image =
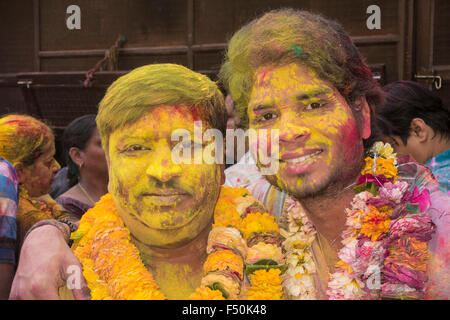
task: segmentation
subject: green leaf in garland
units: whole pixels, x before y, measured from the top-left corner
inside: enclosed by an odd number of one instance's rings
[[[72,233],[70,239],[73,240],[77,240],[81,239],[84,235],[85,234],[77,233]]]
[[[420,212],[420,206],[418,204],[408,203],[407,202],[406,209],[412,213],[419,214],[420,214],[421,210]]]
[[[212,290],[216,290],[220,291],[225,299],[227,299],[229,298],[229,294],[222,285],[222,284],[218,282],[215,282],[211,284],[206,286]]]
[[[370,183],[370,187],[369,192],[373,194],[375,196],[377,196],[377,187],[374,182],[370,182],[369,185]]]
[[[246,264],[245,269],[245,274],[248,275],[249,275],[258,270],[262,270],[277,269],[281,270],[282,274],[287,268],[287,266],[285,265],[276,264],[276,261],[275,264]],[[260,260],[262,261],[257,261],[259,262],[266,261],[264,260]],[[274,260],[269,260],[272,261]]]
[[[377,185],[373,182],[366,182],[354,188],[355,193],[359,193],[365,191],[367,191],[371,193],[375,196],[379,195],[378,194],[378,189]]]
[[[279,264],[275,261],[271,259],[263,259],[261,260],[260,260],[254,263],[254,265],[270,265],[270,266],[274,265],[278,265]]]
[[[366,190],[366,186],[365,188],[366,183],[359,185],[355,187],[354,186],[354,191],[356,194],[361,193],[361,192]]]

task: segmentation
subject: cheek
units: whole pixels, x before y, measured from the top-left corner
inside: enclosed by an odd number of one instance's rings
[[[39,181],[40,180],[44,183],[46,182],[44,181],[41,180],[47,180],[51,177],[51,171],[49,168],[41,166],[40,165],[37,169],[36,167],[36,172],[35,179]]]
[[[123,197],[128,197],[129,191],[130,188],[137,183],[137,178],[139,174],[135,172],[139,169],[133,165],[129,165],[122,164],[117,158],[111,161],[110,182],[111,192],[112,192]]]
[[[357,149],[361,144],[361,139],[356,122],[354,119],[350,119],[343,125],[341,133],[343,150],[349,150],[349,151]]]
[[[198,165],[192,164],[190,165],[185,165],[183,168],[183,173],[180,178],[180,184],[184,185],[186,189],[194,194],[194,198],[198,200],[204,198],[207,194],[210,189],[217,181],[217,170],[218,166],[214,165]]]
[[[357,152],[361,151],[362,146],[362,142],[361,138],[359,134],[358,127],[356,121],[352,116],[341,109],[339,112],[335,112],[335,116],[330,119],[330,117],[325,118],[325,124],[329,123],[324,130],[324,134],[329,137],[331,141],[332,147],[335,147],[340,153],[344,153],[346,158],[349,159],[353,158]]]
[[[410,154],[417,162],[422,163],[426,162],[426,156],[424,152],[425,151],[423,147],[414,136],[413,138],[409,137],[407,141],[407,146],[402,147],[402,154],[405,155]]]
[[[50,181],[52,174],[51,170],[46,167],[41,166],[37,166],[32,174],[30,179],[30,183],[32,187],[38,189],[43,192],[43,191],[47,191],[47,190],[50,186]]]

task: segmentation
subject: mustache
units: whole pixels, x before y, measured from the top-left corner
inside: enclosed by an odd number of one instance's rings
[[[171,181],[167,183],[163,183],[158,181],[154,182],[151,182],[138,188],[135,192],[137,197],[148,195],[164,195],[168,196],[175,195],[187,195],[192,196],[194,193],[193,187],[188,186],[184,184],[183,185],[175,181]]]

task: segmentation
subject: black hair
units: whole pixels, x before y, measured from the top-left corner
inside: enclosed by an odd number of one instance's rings
[[[376,125],[379,132],[386,136],[399,136],[406,146],[411,130],[411,121],[415,118],[420,118],[433,130],[435,135],[437,134],[446,139],[450,139],[450,131],[449,127],[450,121],[450,113],[449,106],[443,103],[440,97],[420,84],[412,81],[397,81],[387,85],[382,88],[386,95],[386,99],[385,104],[376,109]]]
[[[66,163],[68,168],[67,172],[67,176],[69,180],[70,187],[76,184],[78,181],[79,172],[77,167],[70,157],[69,152],[70,148],[75,147],[79,148],[81,150],[85,149],[88,141],[91,137],[94,131],[97,126],[95,120],[96,114],[89,114],[84,116],[77,118],[70,123],[65,129],[63,135],[63,150],[65,157]]]

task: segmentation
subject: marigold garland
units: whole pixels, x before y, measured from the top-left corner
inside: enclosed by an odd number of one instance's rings
[[[83,274],[91,291],[91,299],[137,299],[141,300],[166,299],[164,295],[159,289],[153,277],[141,260],[139,252],[135,246],[131,243],[129,230],[125,226],[116,209],[111,195],[107,194],[91,209],[86,212],[81,219],[79,229],[71,236],[75,241],[73,250],[83,266]],[[273,218],[266,213],[253,213],[252,211],[261,207],[245,188],[236,188],[222,187],[215,211],[215,222],[214,227],[236,228],[239,232],[231,232],[226,235],[235,237],[237,246],[230,248],[230,238],[216,239],[220,232],[211,232],[209,241],[213,241],[215,245],[207,244],[211,251],[204,265],[202,285],[191,295],[189,299],[204,300],[224,299],[224,294],[229,290],[227,297],[237,299],[236,288],[240,291],[243,284],[245,252],[247,248],[242,237],[241,227],[250,234],[261,232],[279,230]],[[282,292],[280,271],[267,266],[266,270],[258,270],[251,276],[250,297],[264,296],[263,292],[271,292],[271,298],[281,298]],[[241,292],[241,298],[245,297],[245,292]],[[262,285],[258,279],[266,282]],[[279,260],[281,257],[272,257]]]
[[[429,192],[425,188],[420,194],[415,186],[413,193],[408,191],[408,183],[397,180],[397,160],[391,145],[378,142],[372,147],[370,156],[365,159],[366,164],[357,183],[356,194],[347,213],[346,229],[342,234],[342,243],[344,247],[337,253],[340,259],[335,266],[335,272],[330,275],[327,293],[330,299],[345,299],[422,298],[424,285],[427,279],[425,272],[428,258],[427,243],[431,238],[435,228],[429,216],[424,214],[429,206]],[[312,257],[311,246],[314,240],[316,232],[300,205],[292,198],[288,196],[283,215],[287,217],[289,227],[280,231],[286,238],[283,244],[285,249],[288,268],[283,278],[283,285],[290,299],[316,299],[316,293],[312,277],[316,272],[316,267]],[[406,207],[416,208],[408,211]]]
[[[378,142],[371,148],[371,156],[366,159],[366,166],[361,173],[368,183],[360,179],[359,184],[366,187],[362,189],[357,188],[359,192],[352,202],[352,208],[348,209],[347,228],[343,233],[342,243],[344,247],[339,251],[338,255],[341,260],[336,264],[336,270],[330,277],[328,294],[331,299],[342,299],[421,298],[423,294],[423,289],[427,280],[426,267],[428,257],[427,244],[435,229],[430,217],[424,214],[429,204],[429,192],[425,188],[420,195],[414,188],[416,199],[407,191],[408,183],[397,180],[396,158],[390,145]],[[407,210],[406,207],[420,207],[414,211]]]
[[[426,278],[425,271],[428,258],[427,244],[435,228],[429,216],[424,214],[429,205],[429,194],[427,190],[409,192],[407,183],[397,180],[396,158],[388,144],[376,143],[371,151],[373,156],[366,158],[366,165],[358,182],[358,190],[347,212],[347,228],[343,233],[343,246],[338,255],[340,260],[329,280],[327,293],[330,299],[361,299],[386,297],[403,298],[421,298]],[[317,233],[300,205],[293,199],[288,197],[284,213],[288,221],[288,229],[280,229],[272,216],[261,210],[261,205],[249,195],[247,189],[222,187],[215,211],[213,228],[223,228],[211,233],[208,242],[208,258],[204,265],[202,285],[191,295],[190,299],[223,299],[228,288],[229,298],[266,299],[280,299],[285,296],[292,299],[316,299],[313,277],[317,271],[311,250],[311,245]],[[111,197],[108,193],[82,217],[79,228],[71,237],[76,240],[75,253],[83,265],[83,272],[93,299],[165,299],[153,278],[140,259],[139,252],[130,240],[130,234],[117,212]],[[369,279],[377,275],[381,277],[381,287],[370,288],[367,284]],[[246,272],[251,286],[245,291],[240,289],[243,283],[238,277]],[[278,236],[284,237],[283,247],[286,253],[276,248]],[[249,250],[246,243],[249,239],[253,241]],[[287,265],[287,271],[282,273],[284,261]],[[404,206],[398,211],[397,206]]]

